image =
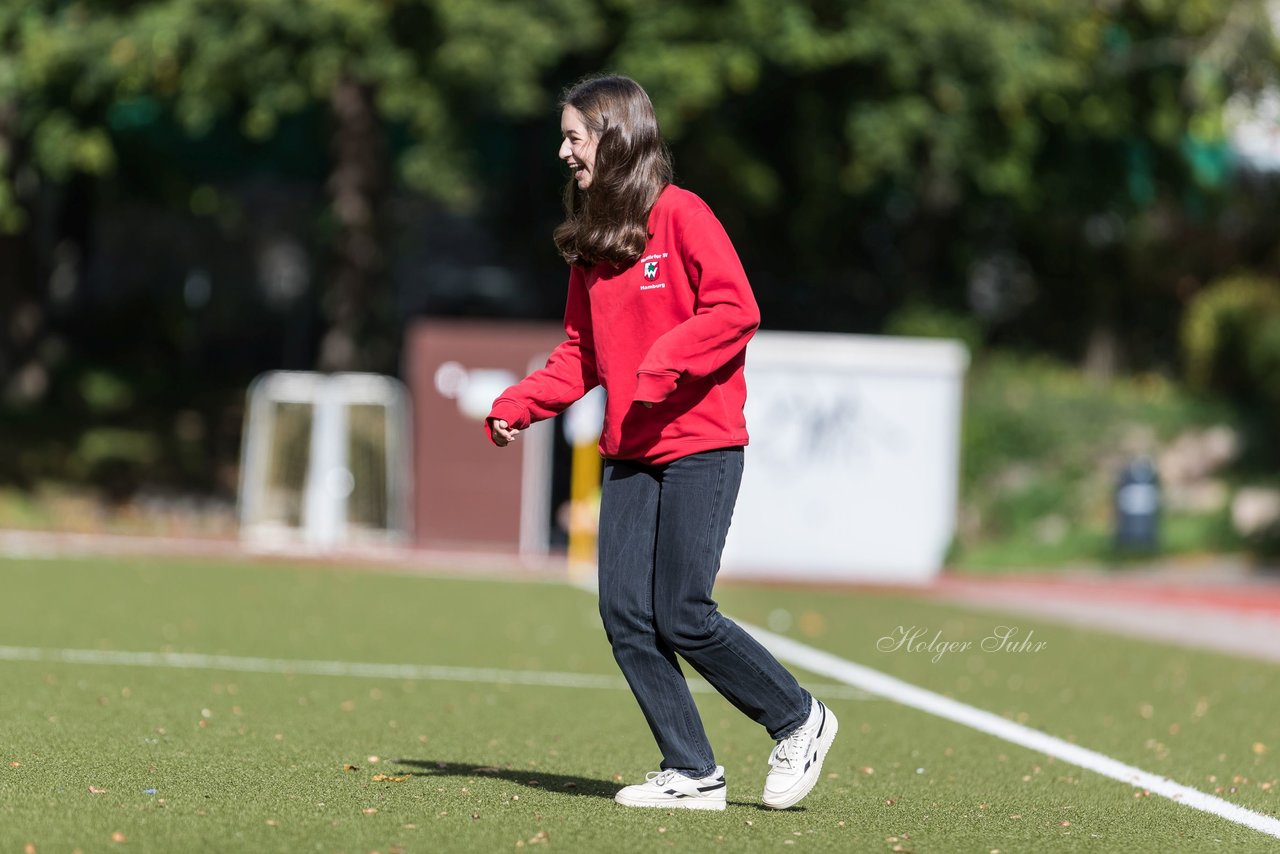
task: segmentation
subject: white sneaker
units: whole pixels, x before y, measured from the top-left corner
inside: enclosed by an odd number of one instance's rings
[[[625,806],[717,810],[724,810],[726,806],[726,786],[723,767],[717,766],[712,775],[699,779],[693,779],[676,770],[652,771],[646,775],[646,783],[625,787],[616,794],[615,801]]]
[[[793,806],[810,793],[819,777],[823,761],[837,733],[838,725],[835,715],[815,697],[808,720],[788,737],[779,740],[769,759],[771,769],[766,779],[763,795],[764,806],[776,809],[785,809]]]

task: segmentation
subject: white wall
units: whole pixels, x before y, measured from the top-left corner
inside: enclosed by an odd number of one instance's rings
[[[766,576],[776,578],[923,583],[939,572],[955,528],[961,403],[968,353],[961,343],[951,341],[828,334],[760,332],[748,346],[746,416],[751,443],[746,452],[746,472],[723,559],[725,577]]]

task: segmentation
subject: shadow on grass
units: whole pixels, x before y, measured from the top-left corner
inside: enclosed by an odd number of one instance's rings
[[[560,774],[548,773],[531,769],[509,768],[452,762],[412,759],[396,759],[397,764],[414,768],[413,775],[430,778],[454,777],[502,779],[522,786],[566,795],[604,798],[612,800],[620,785],[615,782]]]
[[[527,769],[486,766],[464,763],[402,758],[395,760],[396,764],[419,770],[410,771],[413,776],[428,778],[459,777],[475,779],[491,778],[505,780],[526,788],[533,788],[555,794],[592,797],[612,800],[623,783]],[[729,800],[728,806],[751,808],[771,812],[760,803]],[[791,812],[803,812],[805,807],[792,807]]]

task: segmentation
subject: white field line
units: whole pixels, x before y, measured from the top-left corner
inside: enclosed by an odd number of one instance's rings
[[[1196,809],[1218,816],[1280,839],[1280,820],[1245,808],[1160,776],[1120,762],[1102,754],[1019,724],[783,636],[737,621],[782,661],[884,698],[966,726],[1127,784],[1145,789]]]
[[[430,665],[368,663],[314,660],[276,659],[188,653],[141,652],[0,646],[0,661],[43,662],[279,674],[330,676],[422,681],[451,681],[490,684],[628,690],[628,685],[621,676],[543,671],[529,671]],[[806,686],[811,690],[837,699],[860,700],[872,699],[864,690],[843,684]],[[702,693],[714,693],[714,689],[703,680],[689,679],[691,691]]]

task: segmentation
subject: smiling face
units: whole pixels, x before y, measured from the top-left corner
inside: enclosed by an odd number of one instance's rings
[[[598,140],[596,136],[587,126],[582,114],[572,105],[567,105],[563,108],[561,122],[562,142],[557,156],[569,166],[579,189],[585,190],[591,185],[595,162],[596,147]]]

